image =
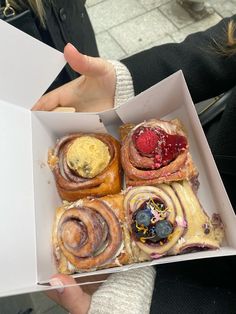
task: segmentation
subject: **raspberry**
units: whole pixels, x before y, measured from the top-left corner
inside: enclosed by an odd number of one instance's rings
[[[150,154],[154,153],[156,147],[158,143],[158,138],[157,134],[153,130],[146,128],[141,130],[143,131],[135,135],[135,144],[140,153],[146,154]]]

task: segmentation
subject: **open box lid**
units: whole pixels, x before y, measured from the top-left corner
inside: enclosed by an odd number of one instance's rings
[[[1,57],[0,90],[0,99],[25,108],[30,109],[39,98],[48,88],[58,74],[65,65],[65,61],[62,53],[46,45],[5,22],[0,19]]]
[[[1,162],[2,166],[0,191],[1,195],[0,226],[1,259],[0,272],[0,295],[13,294],[9,291],[22,292],[35,290],[36,282],[36,253],[34,205],[32,158],[31,110],[29,110],[37,100],[46,90],[61,70],[65,64],[63,54],[20,31],[7,23],[0,20],[1,56],[0,87],[0,112],[1,146]]]

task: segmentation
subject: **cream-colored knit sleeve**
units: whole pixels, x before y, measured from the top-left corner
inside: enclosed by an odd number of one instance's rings
[[[114,107],[116,107],[124,103],[134,96],[134,91],[132,78],[130,73],[128,69],[125,65],[118,61],[113,60],[109,60],[110,64],[111,62],[114,67],[116,72],[116,88],[114,102]]]
[[[155,277],[155,269],[151,267],[138,268],[138,269],[115,273],[109,276],[106,282],[104,282],[94,294],[93,296],[88,314],[149,314]],[[116,73],[116,87],[114,103],[114,108],[124,103],[134,96],[134,89],[131,75],[127,67],[118,61],[109,60],[114,66]]]
[[[94,294],[93,296],[88,314],[149,314],[155,277],[155,269],[152,267],[145,267],[117,273],[116,273],[109,276],[106,282],[104,282]]]

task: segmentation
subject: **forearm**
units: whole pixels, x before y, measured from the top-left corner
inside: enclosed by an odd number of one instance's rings
[[[109,313],[118,314],[127,314],[131,313],[140,314],[148,314],[150,311],[150,306],[151,302],[155,276],[155,269],[152,267],[144,267],[139,269],[116,273],[111,275],[105,283],[94,293],[88,314],[111,314]]]
[[[181,43],[174,43],[157,46],[129,57],[121,61],[130,71],[133,81],[135,94],[139,93],[160,81],[168,76],[181,69],[184,75],[193,99],[196,102],[218,95],[226,91],[235,85],[236,56],[226,57],[217,53],[214,47],[214,41],[223,44],[226,42],[226,35],[227,25],[230,19],[223,19],[220,23],[204,32],[200,32],[190,35]],[[236,20],[235,15],[232,19]]]

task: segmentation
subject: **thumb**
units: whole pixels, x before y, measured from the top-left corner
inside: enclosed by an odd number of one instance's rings
[[[83,54],[78,51],[72,44],[69,43],[65,46],[64,51],[64,55],[66,60],[73,70],[81,74],[88,76],[95,76],[104,75],[108,71],[109,63],[105,60],[101,58],[97,57],[91,57]]]

